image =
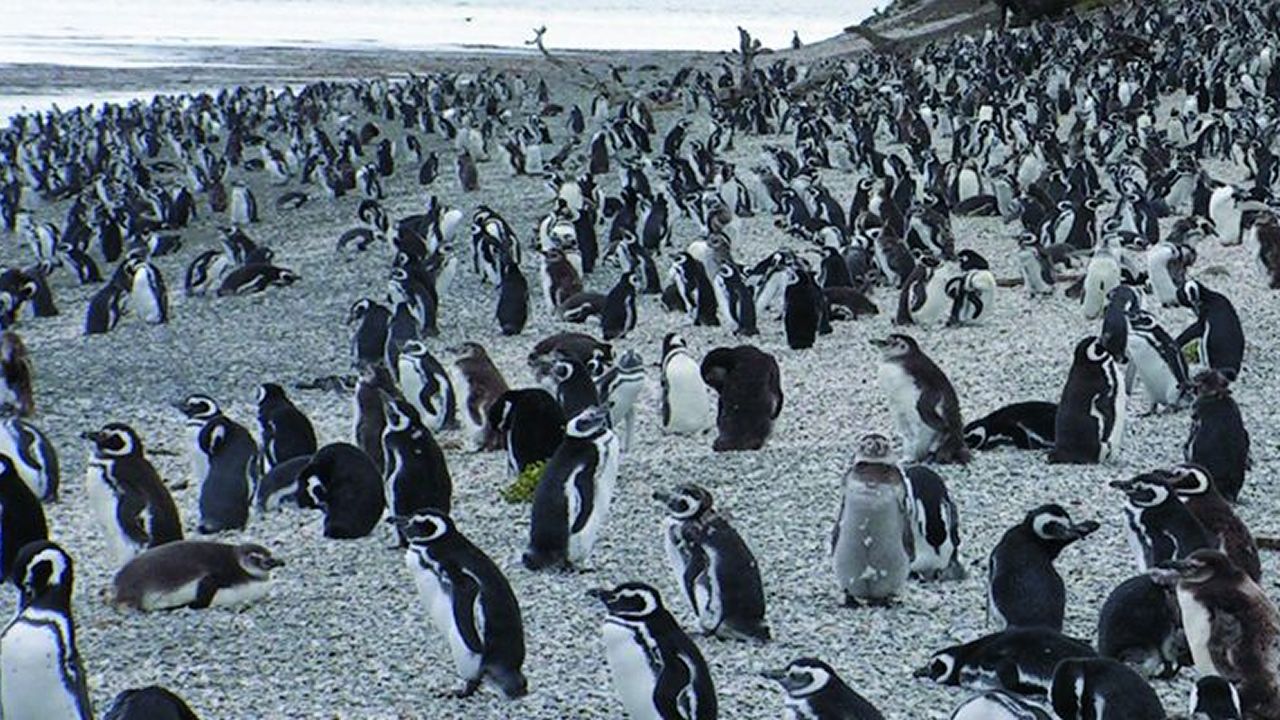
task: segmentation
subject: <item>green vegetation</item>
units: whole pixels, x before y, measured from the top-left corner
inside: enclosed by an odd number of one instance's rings
[[[499,491],[500,496],[505,502],[513,504],[531,502],[539,482],[546,466],[546,462],[537,462],[526,466],[511,484]]]

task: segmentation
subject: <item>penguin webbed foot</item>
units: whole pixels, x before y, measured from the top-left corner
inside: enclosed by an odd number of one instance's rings
[[[478,678],[470,680],[466,680],[459,686],[446,690],[441,693],[441,697],[456,699],[464,699],[470,697],[476,693],[481,684],[481,680]]]

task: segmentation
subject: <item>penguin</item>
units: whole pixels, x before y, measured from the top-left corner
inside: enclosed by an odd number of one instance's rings
[[[1243,571],[1255,582],[1260,582],[1262,571],[1257,545],[1248,527],[1236,514],[1231,506],[1218,490],[1214,481],[1208,470],[1201,466],[1189,463],[1175,466],[1161,474],[1161,478],[1176,494],[1195,518],[1214,539],[1213,545],[1223,550],[1237,567]]]
[[[447,514],[435,509],[423,509],[410,516],[394,516],[390,519],[408,542],[404,561],[434,626],[448,641],[456,673],[463,684],[452,693],[456,697],[467,697],[475,693],[486,679],[510,698],[520,697],[528,693],[528,684],[522,670],[525,657],[524,627],[518,601],[507,579],[495,563],[463,534]]]
[[[521,334],[528,320],[529,312],[529,293],[527,280],[516,263],[507,259],[502,265],[498,293],[498,300],[495,316],[503,335],[510,336]]]
[[[72,559],[61,547],[49,541],[35,541],[24,546],[15,558],[10,579],[19,592],[17,613],[0,634],[0,716],[12,720],[90,720],[94,717],[87,686],[87,676],[78,651],[76,629],[71,607],[74,575]]]
[[[1171,307],[1179,305],[1178,292],[1186,283],[1186,268],[1193,264],[1196,258],[1196,252],[1191,246],[1170,242],[1162,242],[1152,246],[1146,253],[1146,260],[1149,282],[1154,295],[1163,307]]]
[[[784,401],[781,385],[780,369],[774,357],[749,344],[731,348],[723,347],[714,349],[703,358],[700,371],[703,382],[719,395],[716,422],[718,433],[713,445],[714,451],[760,450],[772,432],[773,422],[780,415]]]
[[[985,692],[967,699],[953,710],[949,720],[1055,720],[1038,706],[1029,703],[1012,694],[1003,691],[996,690]]]
[[[719,326],[718,308],[714,290],[702,263],[687,251],[679,255],[672,266],[670,276],[686,309],[687,318],[695,326],[702,325]]]
[[[18,334],[12,331],[5,331],[0,337],[0,412],[26,418],[35,415],[35,406],[32,382],[33,375],[32,364],[25,345]]]
[[[564,439],[544,468],[533,498],[529,545],[523,556],[523,564],[532,571],[562,566],[580,567],[588,558],[608,518],[617,478],[620,458],[619,441],[609,428],[607,410],[591,406],[569,420]]]
[[[1243,717],[1239,694],[1231,683],[1223,677],[1210,675],[1199,678],[1192,689],[1189,704],[1192,717],[1198,720],[1242,720]]]
[[[129,272],[129,290],[130,304],[142,319],[149,324],[160,324],[167,323],[169,318],[169,304],[166,286],[158,269],[151,263],[145,260],[138,259],[129,261],[126,266]]]
[[[353,303],[349,310],[346,321],[348,325],[359,321],[351,340],[353,365],[357,367],[383,361],[387,342],[388,326],[391,319],[391,313],[385,306],[367,298],[363,298]]]
[[[84,329],[84,335],[104,334],[114,329],[124,315],[126,306],[129,296],[129,288],[111,281],[91,297],[87,307]]]
[[[382,394],[396,390],[395,382],[384,364],[378,363],[362,366],[354,395],[354,424],[352,438],[354,443],[372,460],[380,475],[385,471],[382,447],[382,436],[385,425],[385,414]]]
[[[473,157],[465,147],[456,159],[456,171],[459,187],[464,193],[477,191],[479,187],[477,166]],[[424,164],[424,172],[426,168]]]
[[[638,279],[633,273],[624,272],[606,297],[600,317],[601,332],[604,340],[609,341],[623,338],[635,328],[637,320],[637,309]]]
[[[707,664],[697,647],[665,608],[657,590],[642,583],[628,582],[611,589],[602,588],[589,590],[587,595],[605,604],[607,614],[602,629],[605,652],[614,690],[628,717],[658,720],[713,720],[718,717],[718,706],[714,683]]]
[[[236,182],[232,187],[230,213],[230,219],[233,225],[241,226],[259,222],[258,207],[255,196],[249,188]]]
[[[1025,450],[1046,450],[1054,447],[1057,404],[1040,401],[1027,401],[1007,405],[978,420],[968,423],[964,428],[965,442],[971,450],[987,450],[1005,446]]]
[[[509,389],[504,378],[483,347],[476,342],[466,342],[446,350],[452,357],[450,369],[454,390],[459,404],[458,413],[469,447],[472,451],[500,449],[502,437],[489,427],[487,421],[489,408],[495,400]]]
[[[1214,485],[1224,498],[1231,502],[1237,501],[1245,483],[1246,475],[1252,464],[1250,453],[1250,435],[1244,424],[1240,410],[1232,395],[1228,380],[1224,373],[1210,370],[1199,373],[1192,381],[1196,396],[1193,406],[1192,423],[1184,448],[1184,460],[1203,467],[1213,479]]]
[[[1005,532],[988,558],[988,613],[999,627],[1026,627],[1041,626],[1061,632],[1063,624],[1065,601],[1065,586],[1053,563],[1066,547],[1099,529],[1097,521],[1074,522],[1064,508],[1055,504],[1046,504],[1029,511],[1021,522]]]
[[[1020,273],[1023,279],[1024,285],[1032,295],[1052,295],[1057,277],[1053,265],[1048,253],[1040,243],[1037,235],[1026,233],[1018,239],[1019,248],[1016,256]]]
[[[121,566],[143,550],[182,539],[181,523],[176,505],[152,464],[145,457],[143,443],[135,430],[126,424],[113,422],[96,431],[83,432],[81,437],[93,444],[86,473],[89,502],[104,533],[107,546],[116,563]]]
[[[1126,580],[1111,591],[1100,610],[1097,628],[1098,655],[1126,663],[1149,677],[1172,678],[1176,676],[1185,654],[1185,637],[1182,632],[1176,600],[1168,589],[1158,584],[1147,575],[1143,574]]]
[[[1210,535],[1170,488],[1163,481],[1159,472],[1140,475],[1129,479],[1118,479],[1111,482],[1111,487],[1122,490],[1126,496],[1125,510],[1130,545],[1135,554],[1139,571],[1145,572],[1167,561],[1184,557],[1196,550],[1212,546]]]
[[[913,550],[911,522],[905,478],[894,457],[890,440],[881,434],[867,433],[857,438],[854,461],[843,478],[842,499],[830,545],[831,559],[835,578],[847,605],[856,607],[862,604],[887,605],[901,592],[909,575]]]
[[[563,440],[566,422],[561,406],[550,393],[539,387],[506,391],[489,407],[488,426],[491,430],[504,436],[508,462],[508,470],[511,475],[518,475],[531,465],[546,462]]]
[[[818,335],[831,332],[826,312],[826,299],[812,275],[802,268],[792,266],[787,269],[787,282],[784,294],[784,329],[788,345],[793,350],[812,348]]]
[[[944,318],[951,303],[945,288],[955,276],[950,267],[944,265],[930,254],[919,257],[913,270],[900,287],[898,308],[895,324],[902,325],[919,324],[924,325],[933,324]]]
[[[1117,457],[1124,431],[1127,395],[1126,385],[1117,359],[1103,347],[1096,337],[1090,336],[1079,341],[1075,347],[1073,362],[1057,408],[1055,419],[1054,446],[1048,457],[1050,463],[1095,464]]]
[[[717,306],[720,316],[721,324],[732,327],[735,335],[749,337],[758,334],[755,298],[753,289],[748,285],[741,270],[731,263],[725,263],[720,268],[712,280],[717,300]]]
[[[632,446],[635,421],[636,401],[645,384],[645,371],[643,361],[639,354],[632,349],[622,355],[614,366],[596,379],[596,383],[600,404],[609,411],[611,426],[619,437],[621,450],[626,453]]]
[[[681,483],[670,491],[658,490],[653,493],[653,499],[662,504],[667,513],[663,529],[663,538],[669,566],[703,633],[724,639],[766,642],[772,637],[765,621],[766,608],[762,582],[756,559],[739,534],[714,507],[711,493],[701,486],[691,483]]]
[[[266,263],[252,263],[235,269],[228,273],[216,291],[217,297],[238,296],[262,292],[271,287],[288,287],[301,280],[300,276],[291,270]]]
[[[996,286],[996,280],[992,272],[986,268],[967,271],[946,281],[944,291],[946,296],[950,301],[950,311],[948,315],[947,325],[951,326],[975,323],[981,320],[992,309]]]
[[[279,510],[287,503],[296,506],[297,502],[298,478],[300,471],[310,463],[311,456],[307,455],[293,458],[277,465],[258,482],[255,494],[255,504],[260,511]]]
[[[405,398],[412,404],[424,426],[432,432],[437,432],[456,424],[456,398],[449,374],[441,363],[430,352],[425,343],[417,340],[409,340],[402,346],[398,359],[399,386]]]
[[[1121,284],[1121,250],[1104,240],[1097,246],[1087,266],[1082,288],[1083,288],[1082,300],[1085,319],[1095,320],[1101,317],[1106,304],[1106,300],[1111,291]]]
[[[539,374],[541,381],[548,390],[553,390],[567,418],[572,418],[584,409],[601,404],[598,386],[586,365],[575,358],[560,353],[549,365],[540,369]]]
[[[44,433],[32,423],[19,417],[12,416],[0,420],[0,454],[7,456],[12,462],[18,474],[38,500],[51,503],[58,501],[61,478],[61,468],[58,455],[52,443]]]
[[[805,657],[790,662],[784,669],[763,671],[762,676],[780,684],[786,694],[785,708],[790,717],[818,720],[884,720],[884,716],[866,699],[847,685],[827,663],[812,657]]]
[[[1234,306],[1226,296],[1212,290],[1194,279],[1184,284],[1178,295],[1179,303],[1197,313],[1197,320],[1175,339],[1175,344],[1181,349],[1194,340],[1199,340],[1200,365],[1219,371],[1229,380],[1234,382],[1241,371],[1245,340],[1239,317]]]
[[[1264,591],[1218,550],[1202,549],[1182,559],[1172,561],[1156,573],[1158,581],[1174,582],[1187,642],[1196,669],[1202,676],[1217,675],[1232,683],[1238,691],[1243,717],[1249,719],[1280,717],[1280,665],[1276,660],[1280,644],[1280,613]]]
[[[959,403],[954,389],[944,373],[921,349],[913,337],[893,333],[888,338],[870,341],[881,353],[878,374],[880,388],[887,398],[898,432],[904,442],[903,459],[912,462],[930,461],[943,464],[968,463],[970,456],[964,437]]]
[[[1137,310],[1127,314],[1128,326],[1126,352],[1151,404],[1150,414],[1154,414],[1161,406],[1175,410],[1181,408],[1189,389],[1188,371],[1185,357],[1172,338],[1148,311]]]
[[[1054,711],[1060,720],[1166,720],[1167,715],[1155,691],[1141,676],[1124,664],[1108,658],[1070,658],[1060,661],[1055,669],[1049,694]]]
[[[423,425],[414,407],[401,396],[385,395],[384,400],[386,423],[382,438],[382,446],[384,457],[384,480],[387,508],[393,515],[406,517],[422,509],[435,509],[447,514],[451,511],[453,484],[445,456],[429,429]],[[406,547],[406,538],[400,534],[400,548]]]
[[[319,449],[307,464],[299,471],[297,497],[299,507],[306,509],[321,509],[325,515],[323,537],[334,539],[353,539],[367,536],[377,525],[385,510],[385,497],[381,475],[371,459],[360,448],[344,443],[332,443]]]
[[[913,540],[912,544],[911,577],[923,580],[962,580],[966,574],[960,559],[959,513],[942,477],[924,465],[913,465],[903,469],[907,491],[907,503]]]
[[[261,430],[261,445],[264,470],[268,471],[279,463],[301,455],[315,454],[317,447],[316,435],[310,421],[303,412],[294,405],[280,385],[273,383],[266,383],[259,386],[257,393],[258,417]]]
[[[1280,289],[1280,220],[1274,211],[1261,211],[1255,221],[1255,232],[1258,248],[1258,261],[1265,271],[1270,289]]]
[[[562,354],[575,359],[593,369],[593,374],[598,375],[603,369],[614,361],[612,346],[584,333],[557,333],[538,342],[527,357],[528,365],[535,370],[547,366]]]
[[[0,455],[0,580],[9,580],[15,570],[14,563],[21,549],[29,543],[48,539],[48,532],[46,518],[39,500],[19,476],[11,458],[6,455]]]
[[[981,637],[970,642],[945,648],[933,654],[928,663],[914,672],[916,678],[928,678],[942,686],[958,686],[981,691],[996,689],[1023,695],[1046,696],[1051,686],[1054,671],[1060,661],[1071,658],[1088,658],[1097,656],[1094,649],[1087,643],[1068,637],[1049,627],[1017,627]]]
[[[1244,198],[1244,192],[1230,185],[1224,185],[1214,189],[1209,197],[1208,208],[1208,218],[1212,221],[1216,234],[1224,245],[1237,245],[1242,242],[1243,228],[1241,202]]]
[[[103,720],[200,720],[182,699],[167,689],[157,686],[148,686],[141,688],[128,689],[121,692],[115,697],[103,716]]]
[[[199,505],[200,515],[198,530],[206,534],[245,527],[254,490],[258,451],[256,443],[247,429],[225,416],[213,399],[203,395],[189,395],[177,407],[187,418],[194,437],[191,452],[194,472],[193,477],[200,487]]]
[[[285,565],[265,547],[248,543],[236,545],[208,541],[182,540],[147,550],[133,558],[118,571],[113,580],[113,602],[116,606],[141,611],[166,610],[183,607],[195,609],[253,603],[266,596],[271,586],[271,570]]]
[[[708,388],[701,375],[699,363],[691,354],[684,339],[676,333],[669,333],[664,337],[662,350],[661,383],[662,395],[661,404],[663,432],[674,434],[697,434],[709,428],[711,402]]]

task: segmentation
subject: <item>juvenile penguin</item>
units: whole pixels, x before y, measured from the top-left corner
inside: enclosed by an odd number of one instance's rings
[[[972,450],[987,450],[1006,446],[1024,450],[1052,449],[1054,444],[1057,404],[1048,402],[1028,401],[1007,405],[978,420],[968,423],[964,429],[966,445]]]
[[[321,509],[325,515],[323,537],[338,539],[351,539],[365,537],[376,527],[385,509],[385,497],[381,475],[369,457],[357,447],[344,443],[332,443],[318,450],[298,475],[298,505],[305,509]]]
[[[425,343],[411,339],[402,346],[398,359],[398,374],[400,388],[404,396],[413,406],[425,427],[432,432],[438,432],[454,424],[456,416],[456,397],[449,374],[441,363],[430,352]]]
[[[251,603],[264,597],[270,589],[272,570],[285,564],[265,548],[255,544],[232,545],[210,541],[181,540],[148,550],[136,556],[117,573],[113,581],[114,604],[142,611],[166,610],[182,607],[195,609]]]
[[[1155,691],[1141,676],[1124,664],[1108,658],[1071,658],[1060,661],[1055,670],[1050,691],[1050,699],[1056,715],[1062,720],[1166,720],[1166,713]]]
[[[268,471],[277,464],[301,455],[315,454],[317,447],[316,435],[310,421],[303,412],[294,405],[280,385],[273,383],[265,383],[260,386],[257,393],[258,417],[261,430],[263,469]]]
[[[1073,362],[1057,408],[1055,420],[1055,445],[1048,458],[1050,463],[1094,464],[1106,461],[1117,455],[1124,430],[1127,394],[1123,375],[1116,358],[1093,336],[1082,339],[1075,347]]]
[[[100,430],[82,433],[82,437],[93,445],[86,472],[89,502],[104,532],[107,546],[117,564],[122,565],[145,549],[182,539],[181,522],[174,502],[155,469],[145,456],[142,440],[132,428],[122,423],[109,423]]]
[[[1097,631],[1097,643],[1099,655],[1126,663],[1149,677],[1171,678],[1176,676],[1186,651],[1176,599],[1169,589],[1158,584],[1144,573],[1128,579],[1111,591],[1099,612]]]
[[[683,338],[675,333],[668,333],[663,340],[661,384],[662,392],[661,408],[662,412],[662,427],[664,432],[676,434],[690,434],[702,432],[711,424],[711,401],[707,386],[701,375],[698,362],[691,354]]]
[[[967,463],[970,457],[964,438],[959,402],[954,389],[945,374],[920,348],[914,338],[900,334],[893,334],[884,339],[871,341],[881,352],[878,374],[880,386],[888,401],[898,432],[904,443],[903,460],[915,462],[930,461],[940,463]]]
[[[903,470],[907,485],[907,497],[913,541],[912,545],[911,576],[923,580],[962,580],[966,574],[959,556],[959,514],[942,477],[926,466],[914,465]]]
[[[1054,562],[1064,548],[1098,530],[1100,524],[1094,521],[1074,522],[1065,509],[1058,505],[1048,504],[1029,511],[1023,521],[1006,532],[990,554],[988,564],[988,615],[1000,627],[1027,627],[1040,626],[1062,631],[1066,595],[1064,582],[1054,566]]]
[[[87,686],[87,677],[78,652],[75,624],[72,613],[73,567],[71,558],[60,546],[47,541],[37,541],[25,545],[15,559],[10,579],[19,592],[17,613],[0,634],[0,715],[8,720],[90,720],[94,717]]]
[[[1199,374],[1193,379],[1196,397],[1193,407],[1192,423],[1184,448],[1185,461],[1204,467],[1213,479],[1215,486],[1227,501],[1236,502],[1245,483],[1246,475],[1252,464],[1250,453],[1250,435],[1244,424],[1240,410],[1232,395],[1227,377],[1222,373],[1211,370]]]
[[[1247,525],[1237,516],[1229,503],[1217,489],[1210,473],[1201,466],[1193,464],[1182,464],[1174,467],[1162,474],[1162,479],[1177,495],[1191,513],[1214,538],[1214,545],[1223,550],[1236,566],[1256,582],[1260,582],[1262,571],[1257,545]]]
[[[550,393],[539,387],[506,391],[490,406],[488,424],[492,430],[505,436],[509,474],[517,475],[532,464],[547,461],[559,446],[564,436],[566,421],[561,406]]]
[[[1280,717],[1280,614],[1262,589],[1233,564],[1223,552],[1205,549],[1166,564],[1167,570],[1156,571],[1159,581],[1174,581],[1188,646],[1196,668],[1201,675],[1218,675],[1231,682],[1238,690],[1244,719],[1263,720]]]
[[[764,445],[772,431],[773,421],[780,415],[783,404],[780,371],[774,357],[749,344],[731,348],[716,348],[706,355],[701,364],[701,376],[706,385],[716,391],[719,397],[716,417],[718,434],[712,446],[715,451],[757,450]]]
[[[523,556],[524,565],[533,571],[562,565],[579,566],[587,560],[608,517],[617,478],[620,456],[619,441],[608,425],[608,413],[603,408],[593,407],[584,410],[568,422],[564,439],[546,465],[534,494],[529,545]]]
[[[763,677],[779,683],[786,693],[785,704],[786,714],[790,717],[817,720],[883,720],[883,715],[867,700],[847,685],[828,664],[815,658],[807,657],[792,661],[785,668],[762,672]]]
[[[522,668],[525,658],[524,631],[520,607],[508,581],[494,562],[459,531],[447,515],[436,510],[424,509],[409,517],[393,516],[392,521],[408,542],[404,560],[434,626],[448,641],[456,672],[463,684],[453,693],[457,698],[473,695],[486,679],[495,685],[510,699],[526,695],[528,687]]]
[[[500,449],[502,437],[488,427],[487,420],[489,408],[494,401],[509,389],[504,378],[483,347],[476,342],[466,342],[446,350],[453,356],[450,369],[459,408],[458,414],[470,449],[474,451]]]
[[[652,496],[664,506],[668,514],[664,524],[663,536],[668,562],[678,585],[693,610],[702,633],[728,639],[768,641],[771,633],[765,623],[765,600],[758,566],[755,557],[735,529],[713,507],[713,500],[709,491],[693,483],[682,483],[670,491],[656,490]]]
[[[949,647],[934,653],[927,665],[915,670],[915,677],[928,678],[942,686],[959,686],[981,691],[997,689],[1024,695],[1047,695],[1057,664],[1064,659],[1093,657],[1097,655],[1089,644],[1066,636],[1048,627],[1009,628],[970,642]]]
[[[199,507],[200,511],[199,532],[214,533],[222,530],[243,528],[247,522],[250,502],[254,492],[257,445],[248,430],[225,416],[213,398],[198,394],[189,396],[176,406],[188,419],[188,427],[193,431],[192,462],[195,480],[200,486]]]
[[[891,442],[883,435],[868,432],[858,439],[853,463],[844,476],[841,506],[832,535],[831,558],[835,578],[847,605],[857,606],[861,604],[886,605],[903,589],[910,571],[912,540],[905,479],[893,456]]]
[[[12,460],[7,455],[0,455],[0,580],[8,580],[14,570],[15,559],[22,548],[29,543],[47,539],[48,535],[46,518],[39,500],[17,474]]]
[[[718,716],[717,696],[708,666],[697,647],[665,608],[657,590],[645,584],[632,582],[619,585],[612,589],[592,589],[587,594],[605,604],[607,614],[602,629],[605,651],[614,690],[629,718],[640,720],[715,720]]]

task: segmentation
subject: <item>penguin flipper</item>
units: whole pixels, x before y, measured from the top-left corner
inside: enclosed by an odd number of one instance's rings
[[[947,432],[948,426],[946,419],[942,414],[943,396],[934,390],[926,388],[920,393],[916,409],[922,421],[930,428],[938,432]]]
[[[455,623],[463,641],[472,652],[479,654],[484,653],[483,626],[483,615],[480,606],[480,586],[476,578],[469,573],[455,567],[446,569],[451,577],[453,588],[452,598]]]
[[[1240,647],[1244,639],[1245,632],[1241,622],[1236,616],[1228,612],[1211,612],[1210,635],[1207,645],[1214,667],[1221,670],[1225,674],[1238,669],[1237,659],[1231,649]]]
[[[198,581],[195,599],[186,606],[192,609],[206,609],[210,606],[217,592],[218,588],[217,584],[214,578],[207,576]]]

